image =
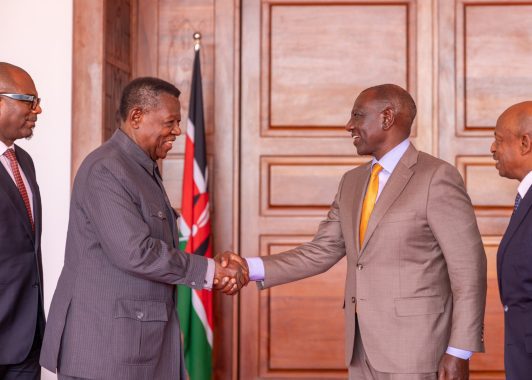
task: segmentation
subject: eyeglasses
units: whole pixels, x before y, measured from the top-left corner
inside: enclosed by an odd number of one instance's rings
[[[4,96],[12,99],[31,103],[31,110],[34,110],[39,106],[41,99],[33,95],[26,94],[4,93],[0,93],[0,96]]]

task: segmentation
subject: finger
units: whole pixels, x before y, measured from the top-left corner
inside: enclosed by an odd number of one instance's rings
[[[226,277],[228,280],[222,288],[222,292],[226,293],[230,291],[235,283],[237,281],[233,278],[230,279]]]
[[[240,289],[240,287],[235,284],[234,284],[232,288],[227,294],[230,295],[235,295]]]

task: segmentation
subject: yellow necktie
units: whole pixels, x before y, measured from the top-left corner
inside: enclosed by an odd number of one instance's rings
[[[379,179],[378,174],[383,168],[377,163],[373,166],[369,182],[363,202],[360,223],[359,234],[360,246],[362,246],[368,223],[370,217],[376,202],[379,186]]]

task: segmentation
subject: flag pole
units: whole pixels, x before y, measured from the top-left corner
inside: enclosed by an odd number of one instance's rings
[[[194,47],[195,51],[198,51],[200,48],[200,43],[202,36],[201,38],[201,33],[197,32],[196,31],[193,35],[194,43]]]

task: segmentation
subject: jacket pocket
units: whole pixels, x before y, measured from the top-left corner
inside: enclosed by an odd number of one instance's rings
[[[384,216],[379,223],[393,223],[411,221],[416,219],[416,213],[414,212],[392,212],[390,213],[384,215]]]
[[[394,299],[395,309],[396,315],[400,317],[407,316],[438,314],[443,313],[444,309],[444,305],[443,300],[440,296],[432,296],[428,297],[422,297],[402,298]]]
[[[113,327],[113,337],[114,351],[118,359],[121,363],[138,365],[143,364],[147,365],[154,364],[160,355],[163,341],[165,328],[168,320],[168,311],[165,303],[156,301],[132,300],[121,299],[116,301],[115,305]]]

